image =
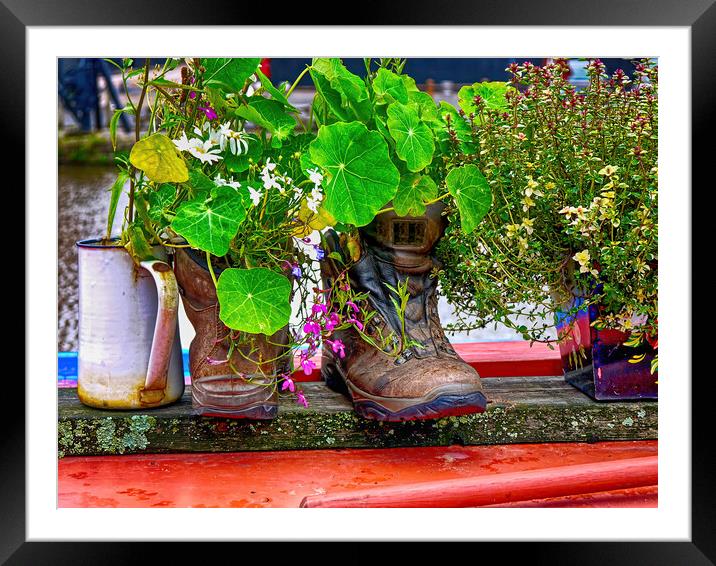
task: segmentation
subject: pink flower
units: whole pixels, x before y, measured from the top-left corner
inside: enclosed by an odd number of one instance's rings
[[[317,303],[312,306],[312,313],[314,314],[323,313],[327,313],[327,308],[325,304],[321,303]]]
[[[350,301],[346,301],[346,305],[347,305],[352,308],[355,313],[357,313],[359,312],[359,308],[358,307],[354,302]]]
[[[284,376],[284,380],[281,388],[282,390],[283,391],[287,389],[294,393],[295,387],[294,381],[289,377],[287,376]]]
[[[316,336],[320,335],[321,332],[321,328],[319,324],[315,322],[309,322],[304,325],[303,330],[305,334],[315,334]]]
[[[325,340],[331,347],[334,353],[338,353],[340,358],[345,358],[345,347],[341,340]]]
[[[296,399],[297,403],[302,405],[307,408],[308,407],[308,403],[302,391],[300,390],[296,392]]]
[[[340,324],[340,319],[338,315],[334,312],[332,313],[331,313],[328,320],[325,324],[325,330],[328,332],[332,331],[334,328]]]
[[[306,375],[311,375],[312,371],[316,368],[316,365],[311,359],[307,358],[303,358],[301,361],[301,365],[303,370]]]
[[[220,365],[226,363],[227,361],[226,359],[222,360],[218,360],[207,356],[206,361],[209,365]]]
[[[354,318],[351,318],[347,320],[348,323],[352,323],[353,324],[357,327],[359,331],[363,331],[364,327],[362,323],[358,320]]]

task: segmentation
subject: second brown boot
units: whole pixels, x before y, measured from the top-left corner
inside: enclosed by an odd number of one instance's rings
[[[431,273],[436,264],[430,253],[444,232],[445,220],[440,214],[442,206],[435,205],[428,208],[424,217],[399,218],[393,213],[383,213],[360,233],[361,257],[347,270],[352,290],[368,295],[359,307],[374,314],[362,332],[377,342],[392,334],[396,351],[388,353],[367,343],[355,327],[336,331],[324,346],[321,373],[328,386],[350,395],[356,411],[364,417],[384,421],[398,421],[437,418],[485,411],[487,401],[478,373],[458,356],[447,339],[440,323],[436,290],[437,280]],[[340,271],[339,265],[329,260],[322,262],[322,274],[326,288],[333,284]],[[399,285],[406,286],[409,296],[402,321],[393,299],[398,298],[390,288],[397,289]],[[328,252],[337,252],[346,258],[336,232],[328,231],[325,235]]]

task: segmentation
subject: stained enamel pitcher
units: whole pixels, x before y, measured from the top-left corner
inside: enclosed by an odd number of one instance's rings
[[[79,315],[78,396],[85,405],[107,409],[136,409],[162,406],[174,402],[182,396],[184,389],[182,355],[178,329],[178,288],[173,271],[166,261],[154,260],[141,262],[141,267],[136,266],[127,251],[115,242],[107,244],[99,240],[84,240],[77,243],[79,268]]]

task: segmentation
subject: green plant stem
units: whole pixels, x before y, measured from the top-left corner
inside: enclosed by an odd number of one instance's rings
[[[300,81],[310,69],[310,66],[307,66],[299,75],[285,95],[287,99],[298,85]]]
[[[215,288],[218,288],[218,284],[217,279],[214,272],[212,264],[212,260],[210,252],[207,251],[206,254],[207,266],[211,277],[214,284]]]

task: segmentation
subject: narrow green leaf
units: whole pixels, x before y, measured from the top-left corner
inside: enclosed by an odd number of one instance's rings
[[[110,189],[110,202],[108,211],[106,231],[106,239],[110,239],[116,213],[117,206],[123,187],[129,179],[129,175],[126,170],[121,170]]]

